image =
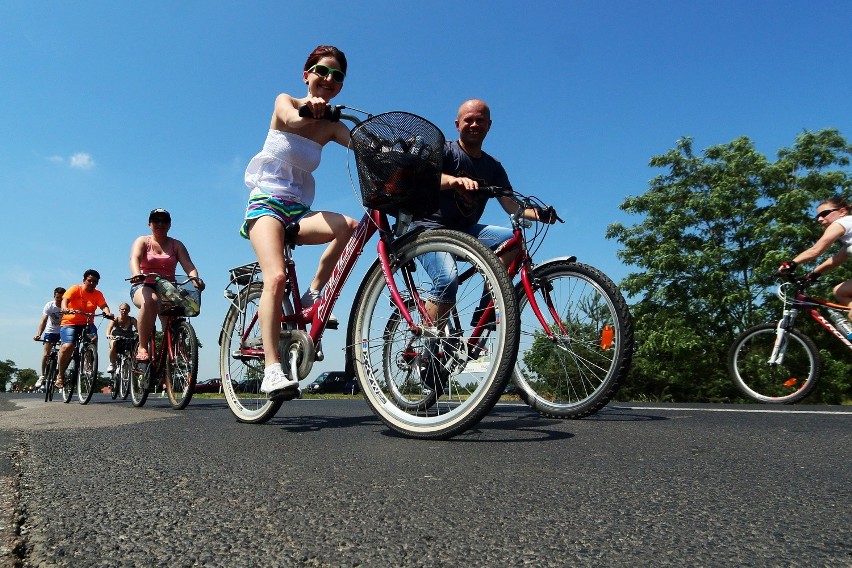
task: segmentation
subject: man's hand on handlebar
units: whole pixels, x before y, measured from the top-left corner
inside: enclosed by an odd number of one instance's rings
[[[545,207],[536,207],[537,221],[548,224],[555,224],[557,220],[561,221],[555,210],[554,206],[549,206]]]

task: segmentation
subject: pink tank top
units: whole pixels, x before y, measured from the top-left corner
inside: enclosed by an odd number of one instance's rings
[[[164,254],[157,254],[153,251],[152,244],[152,237],[148,236],[146,242],[146,253],[140,264],[140,271],[144,273],[156,273],[171,280],[174,280],[175,271],[178,261],[176,251],[176,244],[174,239],[170,239],[171,247],[171,252]],[[148,278],[145,282],[153,283],[155,278]]]

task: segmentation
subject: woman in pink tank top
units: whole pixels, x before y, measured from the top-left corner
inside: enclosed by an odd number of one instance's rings
[[[132,245],[130,254],[131,288],[130,294],[133,302],[139,309],[138,318],[139,347],[137,351],[137,360],[144,362],[151,359],[147,349],[154,327],[155,319],[159,313],[159,298],[154,287],[154,278],[143,279],[139,274],[146,273],[155,273],[170,279],[174,278],[176,266],[179,263],[188,276],[198,277],[198,272],[186,248],[181,241],[168,236],[171,225],[171,214],[164,209],[153,209],[149,215],[149,226],[152,234],[139,236]],[[199,278],[197,282],[200,290],[204,289],[204,282]]]

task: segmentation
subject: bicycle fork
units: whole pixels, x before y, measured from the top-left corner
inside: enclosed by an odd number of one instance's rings
[[[768,361],[768,365],[779,365],[783,364],[785,354],[788,341],[787,334],[787,330],[792,328],[796,318],[798,310],[794,309],[784,309],[783,316],[776,328],[776,337],[772,352]]]

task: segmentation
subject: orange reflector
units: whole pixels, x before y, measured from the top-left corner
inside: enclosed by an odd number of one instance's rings
[[[783,385],[787,387],[795,387],[797,383],[798,382],[796,378],[791,378],[784,382]]]
[[[601,338],[600,347],[604,350],[608,350],[612,348],[613,341],[614,337],[614,332],[612,327],[608,325],[605,325],[601,333]]]

